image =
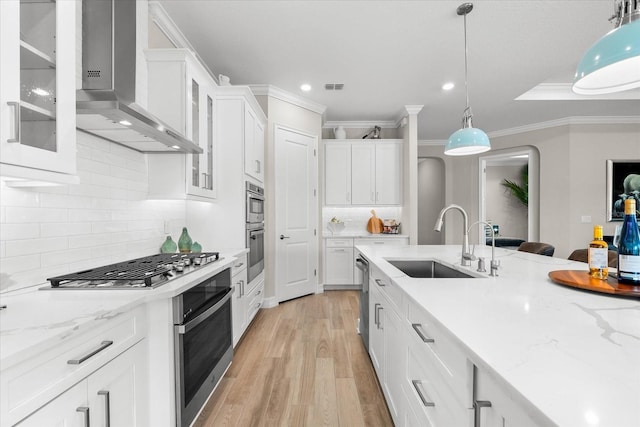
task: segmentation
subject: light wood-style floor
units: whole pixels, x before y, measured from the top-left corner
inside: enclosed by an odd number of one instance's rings
[[[277,307],[260,311],[236,348],[232,364],[196,422],[194,427],[248,426],[393,426],[392,421],[369,358],[356,329],[356,321],[359,316],[357,291],[330,291],[322,294],[308,296],[282,303]]]

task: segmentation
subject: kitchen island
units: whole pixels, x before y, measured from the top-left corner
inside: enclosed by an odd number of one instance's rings
[[[462,405],[470,411],[468,419],[474,418],[472,394],[481,388],[477,381],[488,379],[517,409],[514,413],[524,416],[522,423],[510,421],[508,416],[490,413],[500,409],[496,399],[492,408],[476,407],[476,416],[484,413],[482,425],[501,425],[500,419],[504,418],[504,425],[534,425],[632,427],[640,424],[640,300],[583,291],[558,285],[548,279],[548,272],[555,270],[586,270],[586,264],[510,250],[495,248],[496,257],[501,263],[497,278],[476,271],[476,261],[469,267],[460,267],[460,245],[440,246],[356,246],[388,285],[380,288],[389,295],[372,312],[379,322],[371,328],[390,328],[379,320],[381,307],[393,306],[408,337],[417,324],[408,318],[414,306],[424,311],[425,326],[436,327],[444,336],[429,343],[431,354],[437,354],[439,343],[451,341],[451,346],[467,359],[467,371],[463,375]],[[447,279],[410,278],[387,261],[395,259],[434,259],[482,277]],[[384,393],[390,392],[393,405],[404,418],[396,419],[396,424],[412,419],[409,398],[394,392],[392,383]],[[430,381],[420,391],[414,382],[426,418],[432,419],[430,411],[443,407],[428,401]],[[492,247],[476,248],[476,256],[485,257],[488,270]],[[459,366],[448,362],[447,349],[437,360],[444,366]],[[447,369],[448,383],[453,384],[457,378],[455,369]],[[405,396],[410,396],[413,390],[405,386]],[[405,351],[396,340],[396,352]],[[491,400],[478,395],[477,399]],[[386,380],[380,379],[384,389]],[[400,363],[408,358],[401,356]]]

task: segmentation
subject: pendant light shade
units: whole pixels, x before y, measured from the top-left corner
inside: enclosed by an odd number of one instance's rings
[[[640,87],[640,2],[636,0],[620,0],[615,3],[616,7],[615,13],[611,20],[616,20],[616,28],[608,33],[595,43],[584,55],[577,68],[574,78],[573,91],[578,94],[589,95],[612,93]]]
[[[463,3],[457,9],[457,14],[464,16],[465,63],[465,81],[466,107],[463,114],[462,124],[462,128],[453,133],[449,138],[444,151],[444,155],[457,156],[471,155],[485,152],[491,149],[489,138],[482,130],[473,127],[471,109],[469,105],[468,85],[467,54],[466,15],[473,10],[473,3]]]

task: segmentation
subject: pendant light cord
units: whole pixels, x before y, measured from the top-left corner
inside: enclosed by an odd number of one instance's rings
[[[467,14],[465,11],[464,16],[464,43],[465,65],[465,81],[466,103],[466,107],[465,111],[469,110],[469,103],[468,82],[468,68],[467,61],[468,63],[467,55],[468,57],[467,38],[467,31],[466,22]]]

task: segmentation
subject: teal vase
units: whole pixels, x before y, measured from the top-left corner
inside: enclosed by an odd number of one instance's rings
[[[160,249],[161,253],[175,253],[177,249],[177,244],[172,240],[171,236],[167,236],[166,239],[162,245]]]
[[[194,242],[191,247],[191,252],[194,253],[201,253],[202,251],[202,247],[198,242]]]
[[[182,232],[179,238],[178,243],[178,248],[181,253],[187,253],[191,252],[192,240],[188,233],[187,228],[183,226]]]

